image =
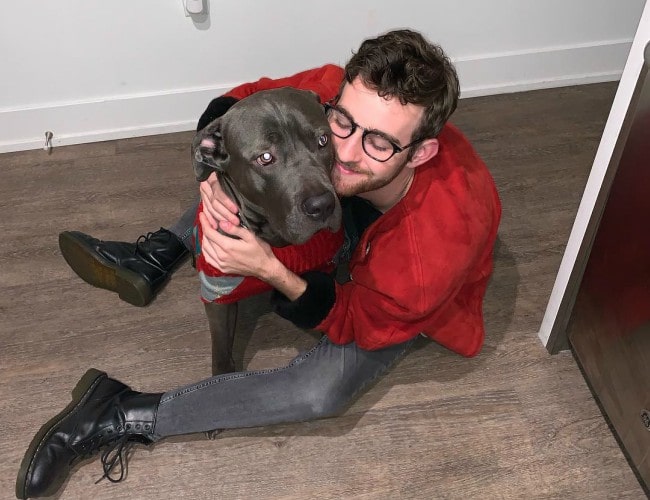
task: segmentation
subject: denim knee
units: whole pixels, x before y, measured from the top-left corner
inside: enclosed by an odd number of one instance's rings
[[[305,398],[309,405],[310,419],[316,419],[337,416],[344,412],[353,396],[344,382],[330,384],[326,383],[322,385],[313,384]]]

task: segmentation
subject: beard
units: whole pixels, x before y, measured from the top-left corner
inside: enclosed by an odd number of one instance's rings
[[[332,170],[331,180],[335,190],[339,196],[348,197],[376,190],[381,188],[392,182],[402,171],[408,161],[406,160],[397,165],[391,170],[383,175],[379,176],[372,172],[363,170],[359,168],[357,163],[347,162],[349,163],[342,162],[337,159],[336,161],[354,173],[351,175],[342,174],[335,165]]]

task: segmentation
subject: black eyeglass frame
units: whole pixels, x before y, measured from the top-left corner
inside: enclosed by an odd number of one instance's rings
[[[352,136],[356,132],[357,128],[362,130],[362,135],[361,142],[364,153],[374,160],[381,163],[386,162],[391,159],[394,155],[402,152],[425,139],[421,138],[417,139],[404,146],[399,146],[392,140],[385,136],[385,134],[380,131],[365,128],[355,122],[345,110],[341,109],[330,101],[330,102],[323,104],[326,115],[328,115],[329,110],[334,110],[340,113],[350,121],[351,126],[349,134],[343,136],[332,131],[332,134],[342,139],[346,139]],[[390,144],[393,150],[389,157],[382,160],[378,159],[368,152],[366,149],[365,139],[368,134],[374,134],[383,138]]]

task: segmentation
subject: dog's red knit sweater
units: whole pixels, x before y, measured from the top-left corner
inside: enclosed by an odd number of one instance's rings
[[[202,231],[198,216],[203,210],[202,202],[198,209],[194,227],[195,263],[201,282],[201,298],[202,302],[232,303],[272,289],[270,285],[254,277],[245,277],[223,273],[209,264],[201,251]],[[305,243],[300,245],[292,245],[284,247],[272,247],[273,253],[288,269],[297,274],[315,270],[327,272],[333,271],[335,267],[334,257],[343,243],[343,228],[335,233],[328,230],[321,230]]]

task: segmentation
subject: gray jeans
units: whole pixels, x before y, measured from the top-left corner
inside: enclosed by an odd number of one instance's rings
[[[188,208],[174,224],[169,227],[169,231],[176,235],[190,252],[194,252],[192,237],[194,222],[200,201],[200,197]]]
[[[154,432],[156,438],[221,429],[253,427],[288,422],[296,422],[332,416],[340,413],[378,377],[387,371],[407,350],[414,341],[410,341],[377,351],[367,351],[360,348],[354,343],[343,345],[335,345],[324,336],[312,349],[295,357],[287,366],[275,369],[234,373],[217,376],[163,394],[159,407]],[[193,252],[190,238],[198,204],[197,200],[170,229]]]
[[[340,413],[378,377],[387,371],[411,346],[414,340],[376,351],[363,350],[354,343],[343,345],[335,345],[324,335],[313,348],[295,357],[287,366],[268,370],[240,372],[216,376],[166,393],[162,396],[157,415],[154,434],[157,439],[168,436],[223,429],[253,427],[279,423],[303,421],[332,416]]]

